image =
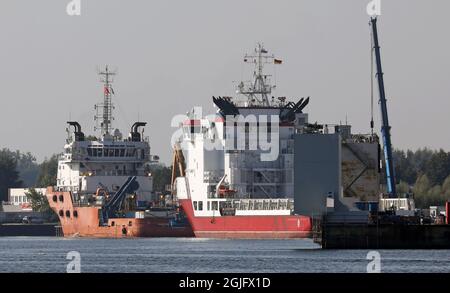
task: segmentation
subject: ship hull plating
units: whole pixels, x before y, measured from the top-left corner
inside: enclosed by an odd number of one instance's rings
[[[99,207],[92,206],[84,207],[78,207],[72,203],[70,192],[56,192],[49,188],[47,194],[48,201],[51,207],[59,217],[61,227],[65,237],[70,237],[77,236],[82,237],[105,238],[122,238],[145,237],[193,237],[194,235],[190,226],[172,226],[169,218],[163,217],[139,218],[114,218],[108,219],[108,223],[104,225],[100,225],[99,213],[101,211]]]
[[[183,210],[186,214],[196,237],[203,238],[218,238],[251,239],[275,239],[298,238],[307,238],[311,237],[312,231],[312,226],[311,219],[305,216],[293,215],[292,216],[284,215],[250,216],[228,216],[206,217],[199,217],[194,215],[194,211],[192,207],[192,203],[190,199],[179,200]]]

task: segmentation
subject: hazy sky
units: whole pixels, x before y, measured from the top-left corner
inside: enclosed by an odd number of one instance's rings
[[[170,162],[170,136],[176,130],[170,127],[172,116],[184,113],[196,105],[212,111],[211,95],[234,95],[234,82],[251,73],[251,69],[242,64],[243,54],[251,51],[259,40],[284,63],[276,67],[277,90],[273,95],[292,97],[312,96],[308,109],[311,122],[338,123],[347,116],[355,131],[369,132],[370,108],[370,38],[366,6],[369,0],[295,0],[291,1],[207,0],[154,1],[146,0],[82,0],[81,16],[67,16],[66,11],[67,0],[0,0],[0,146],[34,153],[41,160],[63,149],[67,119],[78,120],[87,134],[93,132],[94,104],[102,100],[102,87],[96,74],[96,68],[108,64],[119,71],[114,85],[116,95],[115,126],[127,133],[131,124],[139,118],[149,123],[145,133],[150,136],[152,151],[160,156],[163,162]],[[450,149],[450,27],[448,20],[450,0],[382,0],[382,15],[378,21],[388,104],[394,146],[403,149],[425,147]],[[379,107],[375,103],[376,131],[380,130]]]

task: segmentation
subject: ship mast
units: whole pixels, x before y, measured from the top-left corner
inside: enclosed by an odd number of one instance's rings
[[[254,106],[267,107],[271,106],[269,99],[269,95],[271,94],[272,88],[276,88],[274,84],[273,87],[270,83],[270,75],[264,74],[263,69],[265,64],[271,64],[269,63],[280,64],[281,60],[274,59],[274,55],[269,55],[267,50],[263,46],[261,43],[257,43],[254,54],[250,55],[246,54],[244,58],[244,62],[249,63],[253,63],[255,67],[253,74],[253,82],[245,84],[243,81],[239,83],[237,91],[238,94],[242,94],[247,97],[249,106]]]
[[[112,128],[112,120],[114,120],[112,113],[114,106],[112,102],[112,96],[114,93],[112,86],[113,78],[116,74],[115,72],[111,72],[108,68],[108,65],[106,65],[104,70],[98,73],[101,78],[100,81],[104,84],[103,93],[104,97],[103,102],[95,105],[97,112],[94,119],[98,122],[94,130],[101,130],[101,134],[103,138],[104,138],[110,135]]]

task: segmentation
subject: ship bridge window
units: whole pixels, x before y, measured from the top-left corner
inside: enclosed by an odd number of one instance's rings
[[[218,202],[216,201],[212,201],[212,210],[218,210]]]
[[[193,201],[193,204],[194,210],[197,210],[197,201]]]
[[[203,201],[199,201],[198,204],[198,210],[201,211],[203,210]]]

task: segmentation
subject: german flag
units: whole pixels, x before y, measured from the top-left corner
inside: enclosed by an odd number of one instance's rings
[[[282,60],[278,59],[274,59],[274,64],[282,64]]]

